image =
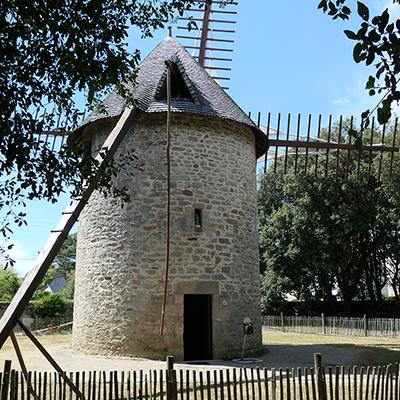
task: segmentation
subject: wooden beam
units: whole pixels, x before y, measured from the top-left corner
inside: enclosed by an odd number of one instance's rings
[[[362,145],[360,148],[350,143],[343,143],[321,142],[311,142],[292,140],[282,140],[268,139],[268,147],[283,147],[304,148],[308,149],[313,148],[331,149],[348,150],[357,150],[377,152],[400,152],[400,147],[396,146],[376,145]]]
[[[39,400],[39,399],[31,384],[25,362],[23,358],[22,353],[19,346],[15,335],[13,331],[10,334],[10,338],[12,342],[15,351],[22,371],[22,373],[27,384],[28,390],[31,393],[35,400]]]
[[[12,331],[17,321],[21,316],[36,289],[42,280],[72,228],[91,195],[96,188],[99,180],[104,171],[106,164],[115,153],[120,143],[131,124],[134,114],[134,108],[127,108],[122,114],[116,125],[107,138],[101,150],[107,150],[105,158],[102,151],[95,157],[99,163],[99,167],[94,177],[91,181],[84,189],[80,198],[73,201],[63,214],[58,225],[52,232],[44,248],[36,260],[31,271],[25,279],[8,307],[0,320],[0,349]]]
[[[59,374],[62,378],[74,392],[79,398],[83,399],[82,394],[73,383],[55,360],[47,351],[44,347],[38,340],[20,320],[16,321],[26,335],[44,356]]]
[[[202,21],[203,21],[202,32],[200,44],[199,59],[199,64],[204,67],[205,59],[206,48],[208,37],[208,32],[210,20],[210,17],[212,1],[206,1],[204,7],[204,13]]]

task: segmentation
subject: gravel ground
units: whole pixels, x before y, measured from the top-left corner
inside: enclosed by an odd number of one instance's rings
[[[271,334],[264,344],[264,353],[259,357],[262,362],[255,364],[246,364],[246,366],[256,366],[264,368],[296,367],[313,366],[313,353],[322,353],[323,365],[369,365],[400,361],[400,351],[393,343],[368,345],[348,344],[321,344],[321,338],[315,340],[316,344],[310,343],[309,337],[301,343],[292,343],[296,335],[278,336]],[[114,370],[141,370],[165,369],[167,364],[163,361],[156,361],[145,359],[121,357],[102,357],[77,354],[72,351],[71,344],[71,335],[55,335],[51,337],[39,337],[49,352],[66,371],[99,370],[109,371]],[[43,357],[39,351],[30,344],[26,337],[18,337],[28,369],[32,370],[53,371],[52,367]],[[230,360],[214,360],[204,364],[176,363],[177,368],[202,369],[234,367],[239,367],[244,365]],[[12,359],[14,369],[19,367],[14,351],[10,343],[6,343],[0,351],[0,362],[6,359]],[[284,343],[286,338],[289,343]]]

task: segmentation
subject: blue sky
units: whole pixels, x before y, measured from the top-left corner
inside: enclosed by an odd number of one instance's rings
[[[357,15],[353,15],[350,22],[333,21],[317,9],[318,0],[297,1],[291,0],[239,0],[237,22],[232,66],[229,95],[246,111],[268,113],[289,113],[346,115],[357,114],[375,104],[379,100],[369,98],[364,88],[369,72],[364,65],[356,65],[352,59],[352,42],[347,39],[343,33],[343,29],[350,29],[360,23]],[[13,240],[15,247],[11,254],[16,260],[16,269],[22,275],[29,271],[37,254],[43,247],[51,230],[57,223],[62,211],[67,205],[69,200],[68,196],[64,194],[56,205],[42,202],[31,203],[28,207],[28,227],[16,228]],[[166,37],[166,31],[156,32],[153,39],[140,40],[138,33],[132,32],[128,42],[131,49],[140,48],[143,57],[161,40]],[[389,7],[398,12],[399,6],[393,6],[391,0],[366,0],[373,14]],[[348,1],[353,9],[356,2]]]

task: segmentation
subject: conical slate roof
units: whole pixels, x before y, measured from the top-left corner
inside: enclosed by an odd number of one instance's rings
[[[160,95],[165,87],[165,81],[167,72],[166,61],[170,61],[174,63],[189,92],[190,99],[186,98],[173,98],[171,102],[171,111],[204,115],[228,120],[247,125],[252,129],[256,137],[257,158],[265,152],[265,136],[248,116],[196,61],[179,42],[169,37],[158,44],[150,54],[140,63],[136,84],[126,84],[136,102],[135,106],[141,111],[151,113],[167,111],[167,102]],[[93,112],[82,124],[75,133],[79,135],[83,128],[97,120],[118,116],[124,111],[125,101],[121,96],[113,92],[102,103],[102,112]]]

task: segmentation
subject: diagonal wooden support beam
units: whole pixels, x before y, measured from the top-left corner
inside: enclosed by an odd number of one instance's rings
[[[15,335],[13,331],[10,334],[10,338],[14,347],[24,378],[27,384],[28,390],[35,400],[39,400],[39,398],[33,388],[31,384],[25,362],[23,358],[22,353]]]
[[[81,399],[83,399],[83,395],[73,383],[55,360],[50,354],[38,340],[20,320],[17,320],[18,324],[26,335],[38,349],[54,368],[77,396]]]
[[[126,108],[116,125],[107,138],[102,149],[107,150],[105,158],[102,152],[96,156],[99,166],[94,178],[84,189],[82,195],[79,199],[74,200],[63,214],[59,223],[50,236],[44,248],[37,258],[31,271],[27,276],[0,320],[0,349],[12,331],[16,323],[21,316],[23,312],[54,259],[91,195],[95,190],[107,164],[110,158],[112,158],[131,124],[134,116],[134,108]]]

